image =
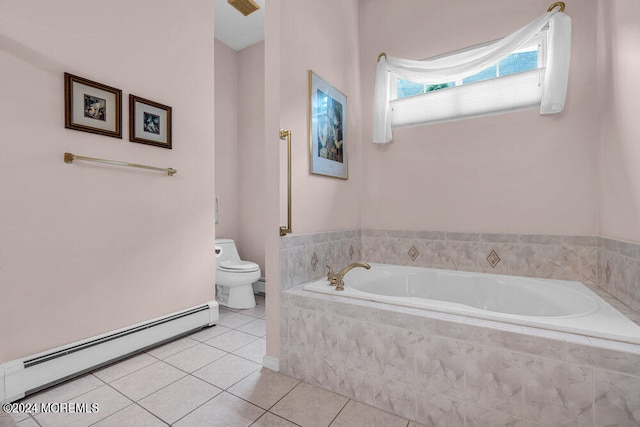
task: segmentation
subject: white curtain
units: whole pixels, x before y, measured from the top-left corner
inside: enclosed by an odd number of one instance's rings
[[[566,95],[568,76],[571,36],[571,21],[568,16],[554,9],[509,36],[487,45],[456,54],[429,60],[420,61],[381,56],[376,71],[374,96],[373,139],[374,143],[386,143],[392,140],[391,111],[390,102],[393,98],[391,93],[392,79],[399,77],[414,82],[424,84],[435,84],[464,79],[498,63],[541,31],[548,22],[549,26],[547,37],[547,60],[540,114],[550,114],[562,111]]]

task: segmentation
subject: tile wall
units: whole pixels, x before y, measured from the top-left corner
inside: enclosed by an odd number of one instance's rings
[[[640,313],[640,245],[631,243],[603,238],[598,238],[598,271],[597,282],[598,286],[624,303],[638,313]]]
[[[396,230],[378,230],[366,229],[285,236],[281,241],[281,289],[286,289],[326,275],[326,264],[337,270],[352,262],[360,260],[393,264],[524,276],[579,281],[591,287],[598,286],[640,314],[640,245],[626,242],[590,236],[568,236],[468,233]]]
[[[343,231],[293,235],[289,235],[282,238],[280,251],[281,259],[281,289],[287,289],[310,280],[317,279],[327,275],[327,265],[338,271],[352,262],[360,261],[362,256],[362,235],[360,229]]]
[[[498,425],[539,426],[640,426],[640,346],[452,315],[399,307],[308,292],[296,288],[282,292],[280,365],[283,373],[423,424],[438,426],[494,426]]]
[[[596,277],[598,238],[589,236],[561,236],[539,235],[497,234],[386,230],[376,230],[364,229],[362,233],[363,258],[368,261],[404,265],[536,277],[554,279],[577,280],[589,285],[596,284]]]
[[[633,321],[640,324],[640,245],[596,237],[433,232],[364,229],[339,232],[289,236],[283,239],[281,247],[282,282],[281,323],[280,365],[283,372],[362,402],[427,425],[469,426],[520,425],[527,427],[569,425],[599,426],[603,425],[640,426],[640,346],[452,315],[391,306],[306,292],[291,287],[325,276],[327,263],[337,269],[357,260],[395,264],[580,281],[590,286],[602,297]]]

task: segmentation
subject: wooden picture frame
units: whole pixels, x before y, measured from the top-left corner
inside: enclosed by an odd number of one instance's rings
[[[65,128],[104,135],[117,138],[122,138],[122,90],[67,73],[64,73],[65,97]]]
[[[310,134],[309,138],[310,154],[310,173],[347,180],[348,176],[347,142],[346,138],[347,110],[347,97],[325,80],[309,69],[309,126]]]
[[[162,104],[130,94],[129,99],[130,111],[129,109],[130,123],[130,141],[169,149],[172,149],[172,127],[171,123],[172,107]]]

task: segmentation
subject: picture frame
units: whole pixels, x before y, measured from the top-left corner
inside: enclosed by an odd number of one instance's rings
[[[309,69],[309,128],[310,172],[313,174],[348,180],[348,164],[346,130],[347,118],[347,97],[333,86],[313,71]]]
[[[65,128],[118,138],[122,139],[122,90],[68,73],[64,73],[65,97]]]
[[[172,149],[172,107],[131,94],[130,93],[129,98],[130,111],[129,109],[130,123],[130,141],[168,149]]]

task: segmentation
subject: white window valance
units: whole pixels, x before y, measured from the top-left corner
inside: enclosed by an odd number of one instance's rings
[[[414,125],[419,123],[419,119],[400,117],[395,121],[392,115],[403,111],[392,111],[392,79],[402,78],[414,82],[424,84],[436,84],[463,79],[495,65],[540,33],[548,25],[546,32],[547,41],[546,66],[540,73],[536,74],[541,81],[534,86],[540,86],[539,95],[533,102],[540,102],[540,114],[551,114],[560,112],[564,107],[567,88],[571,38],[571,20],[567,15],[556,10],[552,10],[509,36],[492,43],[450,55],[429,60],[418,61],[399,58],[382,56],[377,65],[375,81],[374,98],[373,143],[385,143],[391,141],[394,122],[402,124],[409,122]],[[434,95],[434,92],[413,97],[417,99]],[[437,98],[445,97],[445,93],[440,93]],[[460,117],[470,116],[461,112]],[[504,107],[499,111],[507,111],[508,107]],[[406,104],[416,103],[413,99]]]

